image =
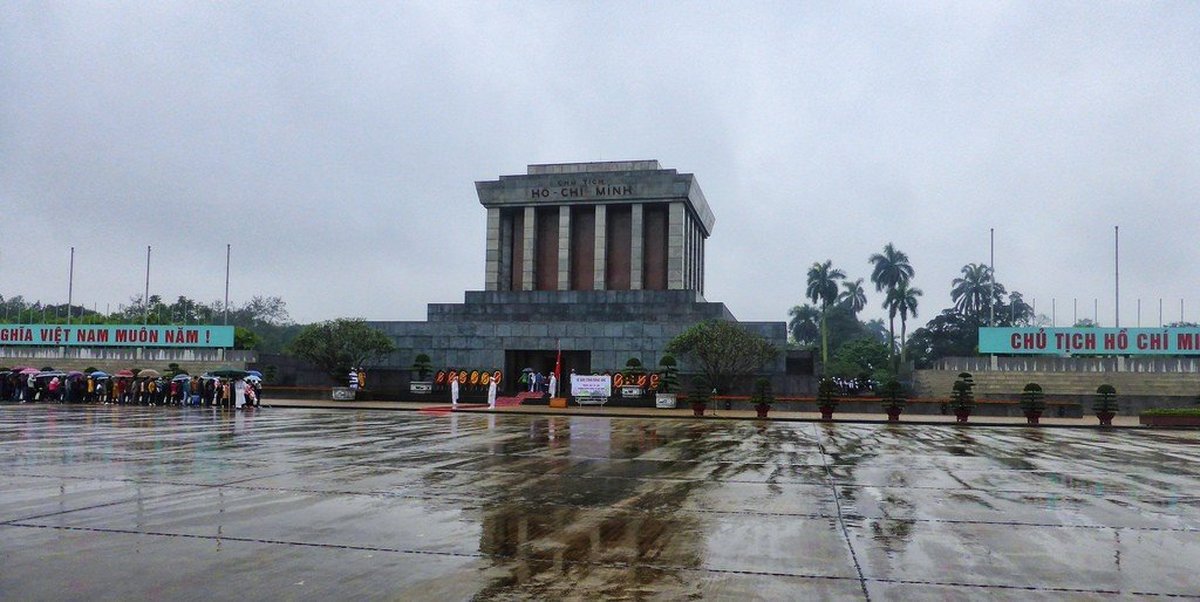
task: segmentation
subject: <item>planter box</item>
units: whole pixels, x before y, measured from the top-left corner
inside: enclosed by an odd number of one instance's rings
[[[430,381],[410,381],[410,392],[414,394],[425,395],[432,393],[433,387],[433,383]]]
[[[676,394],[672,393],[660,393],[655,396],[656,408],[665,409],[672,409],[676,408],[677,400]]]
[[[1200,416],[1168,415],[1147,415],[1143,414],[1139,416],[1139,424],[1150,426],[1179,427],[1200,427]]]
[[[332,400],[347,401],[354,400],[356,395],[356,390],[348,387],[332,387]]]

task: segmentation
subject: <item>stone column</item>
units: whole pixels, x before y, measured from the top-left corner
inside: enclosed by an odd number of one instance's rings
[[[681,290],[685,288],[684,281],[685,261],[685,228],[686,210],[682,202],[672,202],[669,206],[667,237],[667,290]]]
[[[699,223],[689,220],[689,229],[691,236],[689,250],[690,279],[687,287],[692,290],[699,290],[700,254],[700,245],[702,240],[702,236]]]
[[[559,208],[558,255],[558,279],[557,289],[561,291],[570,290],[571,283],[570,278],[570,242],[571,206],[562,204]]]
[[[500,209],[496,207],[487,208],[486,226],[487,230],[486,238],[485,275],[485,290],[490,291],[499,290],[500,272],[501,268],[500,264],[501,246]]]
[[[513,222],[511,213],[506,217],[502,214],[500,221],[500,258],[498,270],[499,281],[496,290],[507,291],[512,290],[513,276],[513,231]]]
[[[689,219],[684,219],[684,245],[683,243],[684,254],[683,263],[684,267],[683,288],[686,290],[694,290],[695,286],[695,273],[694,269],[695,249],[694,245],[696,232],[693,221]]]
[[[521,267],[522,271],[522,291],[532,291],[535,287],[535,280],[534,264],[535,260],[536,212],[534,206],[527,206],[524,210],[523,262]]]
[[[643,289],[643,252],[644,244],[643,221],[643,204],[634,202],[631,207],[631,275],[630,290],[639,290]]]
[[[607,265],[606,250],[607,246],[606,205],[596,205],[595,210],[594,281],[594,290],[606,290],[606,272]]]

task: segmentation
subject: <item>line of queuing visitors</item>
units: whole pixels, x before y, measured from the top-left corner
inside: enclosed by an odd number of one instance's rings
[[[256,407],[261,404],[262,392],[261,375],[251,370],[240,378],[229,376],[178,374],[171,378],[164,377],[152,370],[142,370],[135,375],[131,370],[124,370],[112,375],[99,371],[88,373],[73,371],[39,370],[29,367],[19,367],[12,370],[0,370],[0,400],[24,403],[38,402],[137,405],[157,406],[162,405],[240,408],[243,404]]]

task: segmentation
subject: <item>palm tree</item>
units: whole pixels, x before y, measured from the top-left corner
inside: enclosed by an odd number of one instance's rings
[[[820,305],[821,313],[822,363],[828,364],[828,336],[826,324],[829,307],[835,303],[838,297],[838,290],[837,281],[846,277],[841,270],[833,268],[831,259],[823,263],[816,262],[808,269],[806,296],[815,303]]]
[[[908,256],[903,252],[896,249],[891,242],[885,246],[882,254],[873,254],[869,259],[869,263],[873,264],[873,269],[871,277],[871,281],[875,284],[877,292],[892,288],[900,284],[909,282],[914,276],[915,272],[909,261]]]
[[[856,316],[865,306],[867,301],[863,286],[863,279],[861,278],[853,282],[846,280],[841,283],[845,290],[839,297],[839,301]]]
[[[887,301],[889,316],[893,317],[898,313],[901,319],[901,335],[899,343],[901,351],[900,358],[901,363],[905,362],[906,356],[904,345],[906,334],[906,321],[909,316],[917,317],[918,298],[924,293],[918,288],[910,287],[906,282],[889,291]]]
[[[875,318],[868,321],[864,324],[865,329],[872,339],[882,343],[887,343],[889,335],[887,326],[882,319]]]
[[[1032,324],[1035,317],[1031,306],[1023,301],[1023,296],[1018,291],[1014,291],[1008,295],[1009,300],[1008,307],[1011,326],[1016,326],[1023,325],[1027,326]]]
[[[811,304],[792,306],[788,313],[791,318],[788,324],[788,330],[794,340],[799,343],[804,344],[815,342],[819,336],[819,327],[820,311]]]
[[[908,256],[894,247],[893,243],[889,242],[884,248],[882,253],[873,254],[868,260],[873,266],[871,280],[875,285],[877,292],[887,290],[889,295],[900,284],[908,284],[915,275],[915,271],[909,262]],[[888,347],[889,353],[889,365],[894,363],[895,332],[894,327],[894,313],[889,311]],[[885,296],[884,309],[890,308]]]
[[[952,299],[957,310],[964,315],[979,317],[988,306],[988,301],[992,284],[990,267],[982,264],[969,263],[961,269],[962,277],[952,280]]]

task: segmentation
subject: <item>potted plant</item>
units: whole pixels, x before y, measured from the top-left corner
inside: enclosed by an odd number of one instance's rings
[[[882,387],[880,392],[884,409],[888,417],[888,422],[898,422],[901,414],[906,404],[906,394],[902,385],[896,379],[890,379]]]
[[[635,357],[630,357],[626,362],[623,383],[621,387],[621,396],[627,398],[640,398],[644,395],[643,385],[640,381],[645,372],[641,360]]]
[[[817,403],[821,416],[821,420],[832,420],[832,415],[838,405],[840,392],[838,385],[830,378],[826,377],[821,380],[818,386]]]
[[[1039,384],[1031,382],[1025,385],[1020,397],[1020,406],[1027,420],[1028,424],[1035,425],[1039,424],[1040,417],[1045,410],[1045,406],[1043,390]]]
[[[766,418],[771,407],[774,401],[772,386],[770,380],[764,377],[756,380],[754,386],[754,391],[751,400],[757,413],[757,418]]]
[[[675,408],[677,400],[675,390],[678,385],[678,378],[677,361],[671,354],[664,354],[659,360],[660,374],[659,385],[656,394],[656,407],[661,408]]]
[[[950,406],[956,417],[956,422],[961,423],[966,423],[975,405],[973,394],[973,382],[969,373],[962,373],[954,383],[951,395]]]
[[[415,379],[410,382],[410,392],[423,395],[431,393],[433,388],[432,384],[427,378],[432,371],[432,367],[430,358],[427,354],[419,353],[415,358],[411,370],[414,374]]]
[[[694,416],[703,416],[705,410],[710,399],[710,391],[709,384],[705,378],[699,376],[692,379],[692,388],[689,397],[689,402],[692,408]]]
[[[1115,388],[1111,385],[1107,384],[1103,384],[1097,388],[1093,406],[1093,411],[1099,420],[1100,425],[1105,426],[1111,426],[1113,418],[1118,410],[1117,394]]]

